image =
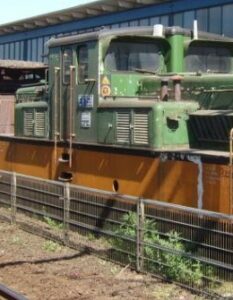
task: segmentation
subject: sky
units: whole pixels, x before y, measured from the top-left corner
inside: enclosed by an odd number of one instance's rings
[[[74,6],[86,4],[95,1],[93,0],[7,0],[1,1],[1,5],[0,14],[0,24],[3,24],[39,15],[67,8]]]

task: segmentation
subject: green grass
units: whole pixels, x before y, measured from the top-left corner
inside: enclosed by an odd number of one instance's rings
[[[59,244],[50,240],[47,241],[46,240],[42,247],[42,249],[48,252],[57,252],[61,250],[62,248]]]
[[[54,220],[49,217],[46,217],[45,215],[44,220],[47,224],[48,224],[51,229],[53,229],[62,230],[64,227],[63,223],[59,222],[58,222]]]

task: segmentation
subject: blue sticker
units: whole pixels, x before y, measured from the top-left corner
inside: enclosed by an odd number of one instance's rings
[[[92,95],[79,95],[78,98],[78,106],[82,108],[93,108],[94,102],[94,96]]]

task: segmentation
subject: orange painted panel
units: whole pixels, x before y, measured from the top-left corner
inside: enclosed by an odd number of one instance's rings
[[[72,172],[73,176],[72,183],[94,188],[113,191],[113,181],[117,180],[119,187],[118,193],[122,194],[126,194],[175,203],[193,207],[197,207],[201,203],[205,209],[228,213],[229,211],[229,167],[225,165],[209,164],[202,164],[201,183],[200,180],[200,166],[196,163],[190,161],[170,160],[134,155],[130,155],[78,149],[73,149],[73,162],[71,170],[67,164],[55,162],[55,153],[52,146],[40,145],[35,145],[17,142],[10,142],[0,141],[0,169],[22,173],[28,175],[57,180],[62,171]],[[64,149],[59,147],[57,154],[58,159]]]
[[[112,191],[113,180],[117,180],[119,184],[119,193],[123,194],[127,194],[177,203],[192,206],[196,206],[197,190],[197,167],[193,163],[176,161],[171,161],[161,162],[159,158],[152,158],[140,156],[116,154],[111,153],[97,152],[79,151],[75,156],[73,171],[74,175],[74,182],[81,185],[87,185],[96,188],[100,188],[107,190]]]
[[[229,213],[231,208],[230,207],[230,197],[229,193],[230,189],[230,169],[228,165],[206,164],[204,164],[203,174],[204,194],[204,208],[210,210],[217,211],[225,213]]]

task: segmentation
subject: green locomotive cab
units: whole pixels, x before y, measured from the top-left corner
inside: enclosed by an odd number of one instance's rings
[[[171,63],[171,59],[180,48],[175,45],[174,37],[170,42],[172,34],[169,30],[167,34],[160,36],[154,35],[154,28],[138,28],[114,30],[108,30],[72,37],[68,37],[50,41],[50,87],[52,140],[73,143],[85,143],[97,145],[132,148],[161,149],[173,149],[179,147],[188,147],[189,143],[188,120],[188,114],[198,109],[198,103],[189,101],[179,102],[168,99],[169,101],[161,101],[161,83],[165,74],[174,72],[171,68],[180,68],[183,64]],[[143,91],[143,80],[153,79],[153,95]],[[179,57],[183,62],[183,51]],[[178,32],[178,38],[180,42],[180,32]]]

